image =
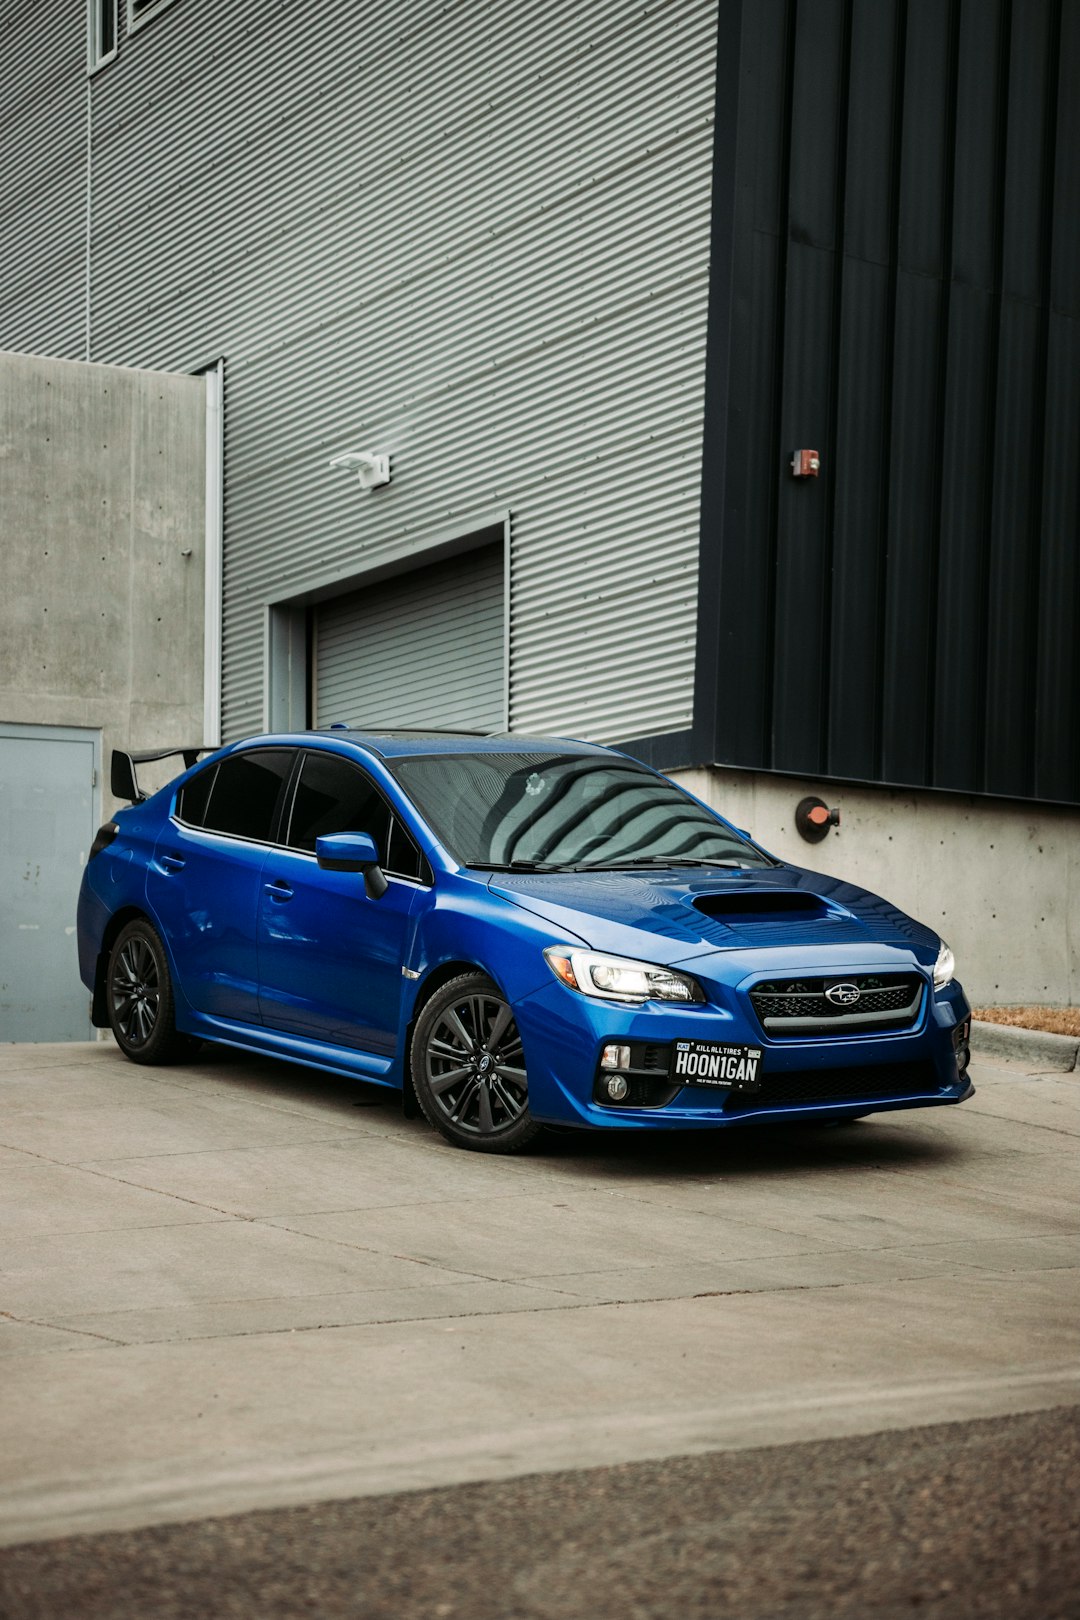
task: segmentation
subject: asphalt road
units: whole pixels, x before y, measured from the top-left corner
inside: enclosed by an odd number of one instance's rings
[[[289,1620],[301,1616],[378,1620],[694,1620],[864,1620],[911,1620],[1070,1620],[1080,1614],[1080,1412],[1070,1409],[848,1439],[519,1478],[514,1480],[323,1504],[12,1548],[0,1553],[0,1617],[9,1620]]]

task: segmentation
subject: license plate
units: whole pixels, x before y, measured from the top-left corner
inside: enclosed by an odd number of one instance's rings
[[[727,1090],[756,1091],[760,1085],[761,1049],[740,1045],[697,1040],[685,1040],[673,1042],[669,1068],[669,1078],[682,1084],[710,1086]]]

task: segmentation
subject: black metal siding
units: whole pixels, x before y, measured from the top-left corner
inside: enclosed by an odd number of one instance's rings
[[[1080,802],[1080,169],[1080,0],[721,0],[695,752],[696,761],[1065,802]],[[788,469],[795,448],[821,451],[821,478],[795,480]]]

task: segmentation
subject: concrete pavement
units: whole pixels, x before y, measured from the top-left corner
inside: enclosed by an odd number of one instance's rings
[[[822,1439],[1080,1402],[1080,1081],[979,1060],[976,1099],[958,1109],[893,1114],[848,1128],[636,1140],[563,1136],[533,1157],[497,1161],[449,1149],[420,1122],[403,1121],[393,1098],[307,1071],[217,1051],[182,1069],[140,1070],[108,1045],[0,1048],[0,1350],[5,1355],[0,1537],[5,1543],[533,1472]]]

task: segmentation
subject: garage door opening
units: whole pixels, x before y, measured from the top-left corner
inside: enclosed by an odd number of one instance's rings
[[[501,539],[394,576],[317,605],[314,613],[312,663],[312,713],[317,727],[341,723],[371,728],[420,726],[483,731],[505,730],[507,719],[504,546]]]

